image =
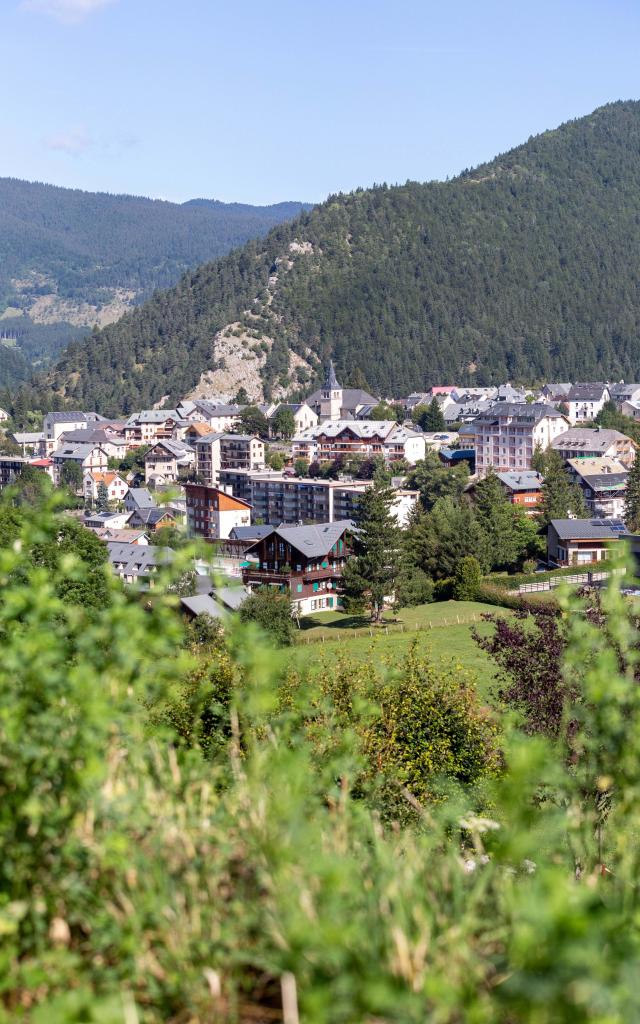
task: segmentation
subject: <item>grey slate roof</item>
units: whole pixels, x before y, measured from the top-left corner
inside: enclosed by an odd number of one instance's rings
[[[507,416],[522,419],[532,423],[537,423],[545,417],[556,418],[562,418],[562,414],[554,407],[545,403],[516,403],[503,402],[493,405],[487,410],[481,413],[477,418],[484,422],[488,422],[499,417]]]
[[[157,566],[169,564],[174,554],[173,549],[150,545],[144,545],[107,541],[108,560],[111,565],[124,575],[136,577],[145,577],[150,575]]]
[[[333,360],[330,360],[325,377],[325,388],[331,390],[340,388],[336,375]]]
[[[162,507],[145,507],[137,508],[132,514],[132,521],[138,521],[143,523],[148,526],[153,526],[160,522],[167,516],[175,518],[173,514],[169,509]]]
[[[536,490],[540,488],[543,482],[543,477],[538,473],[534,471],[522,471],[518,472],[500,472],[496,473],[497,478],[508,487],[512,492]]]
[[[586,539],[601,540],[618,539],[627,532],[624,522],[619,519],[553,519],[550,524],[555,530],[560,540]]]
[[[130,488],[127,493],[126,498],[131,497],[139,509],[156,507],[157,504],[155,499],[147,488]]]
[[[256,541],[261,539],[271,533],[273,529],[272,525],[257,524],[249,526],[239,526],[232,528],[229,539],[243,541]]]
[[[370,405],[373,406],[378,403],[378,399],[374,396],[362,389],[356,389],[342,388],[342,410],[354,411],[360,406]],[[318,389],[305,399],[306,403],[311,406],[320,404],[322,394],[324,389]]]
[[[153,453],[155,449],[163,447],[171,454],[178,458],[194,453],[193,447],[187,443],[170,439],[163,439],[154,444],[145,455],[145,461]]]
[[[347,529],[353,530],[353,523],[350,519],[331,523],[312,525],[271,527],[271,531],[284,540],[297,550],[309,557],[320,557],[326,555]]]
[[[93,443],[85,443],[83,444],[66,444],[56,449],[53,453],[52,458],[57,459],[73,459],[82,461],[90,455],[95,449],[101,447]]]
[[[592,401],[601,401],[604,395],[604,392],[608,390],[606,384],[597,382],[595,383],[577,383],[572,386],[567,396],[567,402]]]
[[[551,443],[551,448],[559,450],[572,450],[578,453],[590,451],[605,453],[616,441],[626,440],[625,435],[615,429],[591,428],[580,428],[576,427],[568,430],[557,436]]]
[[[205,614],[213,618],[219,619],[224,617],[224,610],[214,599],[210,594],[198,594],[190,597],[181,597],[180,604],[194,616]]]
[[[52,423],[78,422],[89,421],[90,416],[84,412],[80,411],[68,411],[64,412],[51,412],[47,414],[45,418]]]

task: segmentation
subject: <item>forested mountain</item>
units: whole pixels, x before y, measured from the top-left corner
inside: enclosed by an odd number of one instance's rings
[[[118,318],[126,309],[155,290],[173,285],[186,269],[223,255],[308,207],[303,203],[284,203],[263,207],[198,199],[181,205],[138,197],[85,192],[0,177],[0,342],[0,383],[7,377],[28,376],[30,367],[78,336],[82,337],[94,323],[104,324]],[[12,343],[14,351],[7,353],[7,342]]]
[[[188,392],[205,371],[212,371],[202,384],[231,387],[257,366],[265,387],[293,388],[318,372],[319,364],[332,354],[343,382],[356,381],[391,396],[437,382],[480,383],[506,379],[635,377],[640,359],[640,102],[617,102],[530,140],[524,145],[450,181],[377,187],[337,196],[222,259],[185,275],[178,284],[66,352],[52,381],[58,390],[80,405],[116,412]]]

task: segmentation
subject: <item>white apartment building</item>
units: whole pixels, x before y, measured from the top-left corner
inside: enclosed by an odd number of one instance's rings
[[[474,421],[475,435],[476,471],[479,477],[484,477],[491,466],[497,471],[510,471],[530,469],[532,456],[537,446],[545,450],[557,436],[566,431],[569,425],[568,418],[551,406],[541,403],[500,403],[485,411]]]
[[[195,440],[196,458],[196,472],[203,482],[209,485],[218,484],[220,470],[230,469],[253,470],[261,470],[265,468],[265,445],[259,438],[250,435],[209,433]]]

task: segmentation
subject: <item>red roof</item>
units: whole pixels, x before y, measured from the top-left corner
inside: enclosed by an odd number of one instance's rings
[[[51,466],[54,462],[50,459],[45,458],[41,459],[31,460],[30,464],[37,467],[46,467]]]

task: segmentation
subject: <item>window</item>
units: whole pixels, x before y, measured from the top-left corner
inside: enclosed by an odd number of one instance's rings
[[[303,587],[303,585],[301,584],[297,584],[296,591],[297,589],[297,593],[302,593]]]

